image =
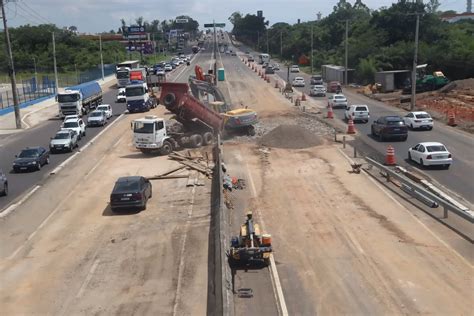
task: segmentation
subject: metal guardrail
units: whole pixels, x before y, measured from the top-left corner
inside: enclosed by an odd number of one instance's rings
[[[448,213],[449,211],[474,224],[474,213],[469,210],[464,210],[434,194],[428,191],[422,187],[406,177],[394,171],[369,157],[365,157],[366,161],[371,165],[376,167],[382,171],[387,174],[387,181],[390,181],[390,178],[393,178],[400,182],[403,191],[409,194],[430,207],[435,208],[439,206],[443,207],[444,211],[444,218],[448,218]]]

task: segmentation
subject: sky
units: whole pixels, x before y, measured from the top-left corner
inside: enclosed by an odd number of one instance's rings
[[[321,12],[323,17],[330,13],[337,0],[324,1],[306,0],[262,0],[258,2],[253,0],[117,0],[7,0],[6,13],[9,26],[13,27],[26,24],[35,25],[46,23],[52,23],[60,27],[75,25],[80,33],[91,33],[106,32],[112,29],[116,31],[120,27],[122,18],[129,24],[134,24],[135,19],[141,16],[146,20],[168,20],[180,15],[187,15],[198,21],[201,27],[206,23],[210,23],[214,20],[220,23],[226,23],[226,30],[232,30],[232,25],[227,19],[234,11],[239,11],[243,14],[256,14],[257,10],[262,10],[265,18],[270,21],[270,25],[279,22],[296,23],[298,18],[302,21],[316,20],[316,13]],[[466,0],[439,0],[441,4],[439,11],[453,10],[463,13],[466,9]],[[362,0],[371,9],[377,9],[391,6],[394,0]],[[356,0],[349,0],[351,4]]]

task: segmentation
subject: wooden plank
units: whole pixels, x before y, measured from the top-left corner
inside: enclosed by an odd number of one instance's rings
[[[211,173],[212,175],[212,171],[201,165],[200,164],[192,163],[188,161],[181,161],[179,162],[191,168],[201,172],[207,175],[208,177]]]
[[[159,180],[172,179],[187,178],[190,176],[188,175],[172,175],[170,176],[157,176],[147,177],[148,180]]]
[[[154,177],[159,177],[166,176],[175,172],[182,169],[186,168],[186,166],[180,166],[178,167],[161,174],[153,176]]]

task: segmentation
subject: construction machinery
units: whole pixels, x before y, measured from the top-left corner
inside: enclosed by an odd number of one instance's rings
[[[417,66],[416,83],[416,94],[421,92],[438,90],[448,84],[451,81],[440,71],[434,71],[433,74],[426,74],[426,69],[429,64],[425,64]],[[411,94],[411,83],[408,81],[403,90],[403,94]]]
[[[262,234],[259,225],[254,222],[252,212],[248,212],[246,216],[247,217],[245,223],[241,225],[240,231],[240,235],[231,238],[231,246],[228,254],[230,262],[237,264],[239,263],[248,265],[255,261],[262,261],[268,265],[269,263],[270,256],[272,252],[271,235],[267,234]]]

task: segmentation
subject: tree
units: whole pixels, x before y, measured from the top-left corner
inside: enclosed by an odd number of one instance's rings
[[[427,4],[426,3],[426,8],[427,12],[432,13],[437,13],[439,8],[441,4],[440,4],[439,0],[429,0]]]
[[[140,27],[144,25],[144,18],[141,16],[135,19],[136,25],[140,26]]]

